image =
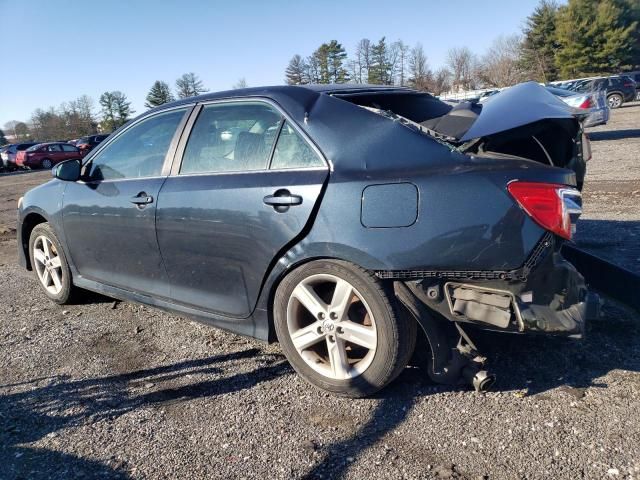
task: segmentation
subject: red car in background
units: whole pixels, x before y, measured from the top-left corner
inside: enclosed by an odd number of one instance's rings
[[[80,149],[67,143],[55,142],[50,143],[43,143],[35,145],[23,151],[18,151],[16,159],[16,165],[21,167],[40,168],[50,169],[56,164],[65,160],[74,159],[81,159],[84,155]]]

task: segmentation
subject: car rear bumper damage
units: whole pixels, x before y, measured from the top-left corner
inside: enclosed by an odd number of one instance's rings
[[[485,329],[517,333],[540,333],[581,338],[584,334],[587,320],[598,315],[600,303],[598,296],[587,289],[583,276],[560,253],[560,244],[552,234],[546,234],[521,268],[509,271],[376,271],[377,277],[402,281],[417,299],[431,310],[436,312],[449,321],[462,324],[469,324]]]
[[[486,370],[485,359],[462,326],[469,325],[493,331],[555,335],[581,339],[584,335],[587,321],[599,315],[600,301],[599,296],[588,290],[583,277],[560,253],[561,242],[550,234],[546,234],[521,268],[510,271],[379,271],[375,273],[379,278],[394,279],[394,288],[397,298],[421,326],[430,347],[422,353],[429,356],[427,372],[432,381],[448,385],[465,384],[472,385],[476,391],[486,391],[495,382],[495,376]]]

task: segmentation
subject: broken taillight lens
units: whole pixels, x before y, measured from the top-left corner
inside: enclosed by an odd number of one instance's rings
[[[571,239],[575,223],[581,212],[581,197],[578,190],[562,185],[545,183],[514,181],[507,186],[509,192],[528,215],[542,227],[566,239]]]
[[[594,106],[592,101],[591,97],[587,97],[578,107],[578,108],[583,109],[589,109],[593,107]]]

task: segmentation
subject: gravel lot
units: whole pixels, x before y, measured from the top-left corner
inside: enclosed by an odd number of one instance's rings
[[[15,266],[15,203],[24,190],[49,178],[47,172],[0,176],[0,478],[190,478],[554,478],[640,478],[640,315],[609,301],[601,319],[592,323],[587,340],[581,343],[541,337],[481,335],[478,339],[500,380],[495,391],[482,395],[467,390],[432,385],[419,368],[408,368],[395,383],[373,399],[355,400],[335,398],[308,386],[294,374],[277,348],[210,328],[148,308],[91,295],[82,304],[60,307],[46,300],[32,275]],[[580,244],[640,272],[640,163],[640,103],[613,112],[609,125],[592,130],[594,156],[585,187],[585,218],[578,227]]]

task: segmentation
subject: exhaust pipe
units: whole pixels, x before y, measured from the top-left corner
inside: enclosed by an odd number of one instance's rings
[[[495,375],[489,373],[485,370],[478,370],[472,366],[468,366],[463,369],[462,375],[465,381],[473,386],[476,392],[486,392],[490,390],[495,383],[496,379]]]

